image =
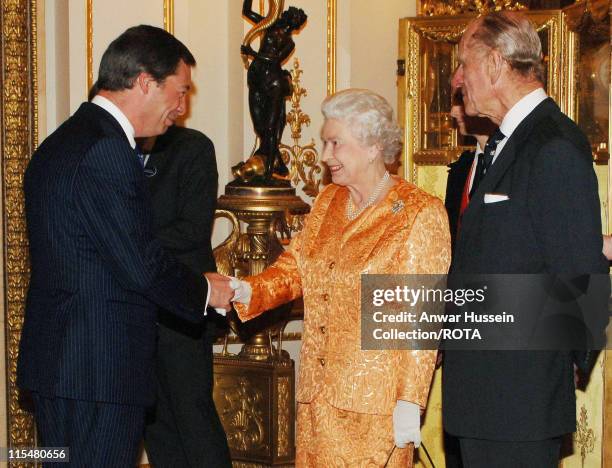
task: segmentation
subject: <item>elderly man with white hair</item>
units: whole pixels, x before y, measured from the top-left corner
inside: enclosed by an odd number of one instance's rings
[[[585,136],[545,93],[541,43],[533,26],[525,16],[511,12],[495,12],[476,19],[467,28],[459,45],[459,66],[454,81],[461,88],[466,113],[488,118],[499,126],[487,142],[473,177],[470,200],[462,216],[451,268],[451,275],[474,274],[536,274],[582,276],[609,272],[602,252],[601,222],[597,184],[592,165],[590,146]],[[557,467],[562,435],[576,431],[574,366],[588,373],[595,353],[583,350],[516,351],[446,351],[443,374],[443,410],[445,430],[459,439],[464,467]],[[608,297],[603,294],[599,305],[604,307]]]

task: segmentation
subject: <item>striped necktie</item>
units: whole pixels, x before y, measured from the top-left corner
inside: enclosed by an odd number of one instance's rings
[[[484,167],[484,171],[483,178],[487,171],[490,167],[493,161],[498,144],[505,138],[504,134],[503,134],[498,127],[488,139],[483,152],[484,158],[483,157]]]
[[[475,193],[480,183],[483,179],[487,171],[491,166],[498,145],[505,137],[498,127],[487,141],[483,153],[478,156],[478,159],[472,187],[470,191],[470,198]]]

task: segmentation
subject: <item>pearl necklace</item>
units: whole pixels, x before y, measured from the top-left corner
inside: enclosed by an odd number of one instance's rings
[[[385,171],[384,175],[377,184],[373,192],[367,200],[365,204],[358,209],[357,210],[349,193],[349,196],[347,202],[346,211],[346,215],[349,220],[352,221],[358,217],[364,210],[374,204],[377,199],[382,191],[383,188],[390,177],[389,171]]]

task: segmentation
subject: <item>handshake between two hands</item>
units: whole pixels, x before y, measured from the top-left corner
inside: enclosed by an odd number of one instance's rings
[[[238,302],[248,304],[251,298],[251,288],[249,284],[236,278],[215,273],[205,273],[204,275],[208,281],[210,290],[208,305],[216,309],[219,314],[224,315],[232,308],[230,302]]]

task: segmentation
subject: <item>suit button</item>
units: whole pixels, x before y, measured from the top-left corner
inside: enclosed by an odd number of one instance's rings
[[[329,300],[329,296],[326,292],[322,297],[324,301],[328,301]]]
[[[324,334],[326,333],[326,328],[325,326],[321,326],[320,329],[321,333]]]
[[[333,270],[335,266],[335,262],[332,261],[329,265],[329,269],[332,270]]]
[[[321,366],[325,366],[325,359],[321,358],[319,359],[320,363]]]

